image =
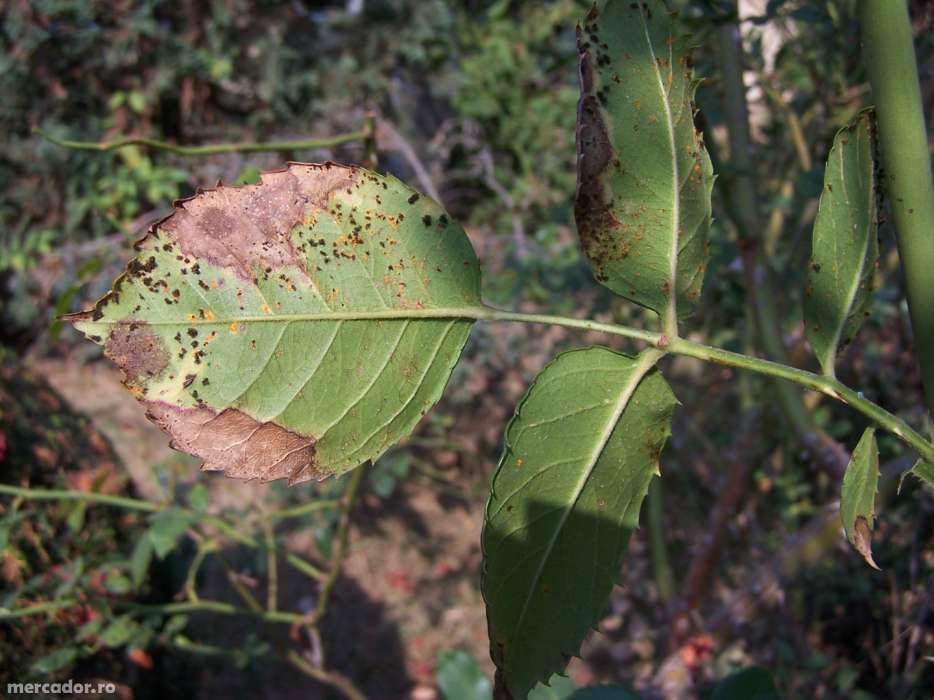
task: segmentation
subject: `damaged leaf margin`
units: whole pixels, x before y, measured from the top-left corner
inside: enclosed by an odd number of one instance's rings
[[[377,456],[409,433],[440,396],[465,343],[473,321],[458,312],[479,307],[479,264],[464,231],[434,202],[396,179],[351,166],[291,163],[283,170],[263,174],[260,184],[200,190],[194,197],[176,203],[174,213],[155,224],[136,246],[137,254],[111,289],[91,310],[64,317],[104,349],[105,355],[123,369],[126,387],[147,407],[147,415],[171,435],[173,446],[202,458],[205,470],[220,470],[233,477],[264,480],[285,478],[294,483],[341,473]]]
[[[676,35],[667,6],[660,0],[637,3],[613,0],[593,7],[578,28],[581,91],[577,126],[578,182],[575,203],[575,218],[582,247],[597,280],[616,293],[659,313],[668,334],[677,333],[677,320],[690,314],[698,301],[709,254],[707,235],[711,220],[712,166],[700,135],[695,128],[693,95],[697,85],[690,62],[687,39]]]
[[[841,494],[840,513],[847,539],[871,567],[880,570],[872,557],[871,540],[875,511],[875,502],[879,478],[879,459],[874,428],[870,427],[865,430],[852,455],[843,479]]]

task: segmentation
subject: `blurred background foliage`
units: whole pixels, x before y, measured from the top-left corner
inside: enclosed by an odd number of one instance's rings
[[[646,314],[594,285],[580,261],[573,222],[577,72],[574,24],[591,4],[584,0],[518,0],[175,1],[8,0],[0,12],[0,312],[4,370],[0,409],[0,459],[5,483],[100,490],[189,504],[193,466],[180,457],[134,469],[121,442],[137,439],[133,410],[110,424],[87,394],[119,389],[113,378],[82,384],[69,378],[107,370],[96,354],[53,320],[99,296],[124,263],[128,244],[200,185],[251,182],[286,159],[363,161],[363,143],[322,150],[190,158],[133,146],[109,152],[64,151],[33,134],[37,126],[60,138],[94,141],[132,134],[186,144],[307,139],[358,130],[368,110],[377,113],[380,166],[438,198],[466,227],[485,265],[484,296],[495,305],[583,314],[639,325]],[[908,483],[899,499],[889,478],[875,548],[885,574],[872,574],[843,546],[833,508],[839,485],[796,438],[764,381],[675,359],[669,367],[682,407],[664,461],[664,495],[656,488],[631,554],[607,618],[572,672],[578,682],[621,681],[653,697],[702,692],[737,667],[754,663],[770,668],[788,697],[930,697],[934,607],[931,495]],[[434,655],[455,645],[473,655],[488,674],[482,613],[476,592],[478,524],[487,481],[507,418],[531,376],[558,350],[583,341],[559,330],[479,327],[444,401],[409,444],[388,454],[368,475],[358,538],[424,554],[419,569],[400,574],[388,556],[378,576],[388,594],[343,579],[349,597],[331,613],[379,630],[386,658],[376,661],[339,642],[336,663],[375,697],[435,697]],[[117,512],[75,514],[52,504],[2,505],[0,531],[5,552],[3,608],[67,594],[100,603],[94,611],[0,626],[4,679],[70,673],[84,657],[84,672],[118,678],[140,698],[152,673],[190,670],[174,653],[180,638],[207,657],[217,650],[200,625],[166,615],[126,624],[106,596],[167,602],[191,570],[201,519],[159,525],[174,533],[158,576],[134,560],[133,539],[157,523]],[[761,248],[777,294],[769,302],[792,363],[808,366],[799,302],[826,154],[835,132],[871,100],[860,63],[853,0],[753,0],[741,3]],[[755,347],[730,182],[742,174],[731,168],[717,33],[736,19],[723,0],[678,0],[672,3],[696,44],[699,120],[719,174],[705,300],[689,331],[727,349]],[[880,270],[870,321],[839,367],[842,380],[919,426],[924,412],[891,231],[882,225]],[[934,114],[934,8],[915,0],[912,9],[927,116]],[[815,429],[851,449],[863,425],[850,412],[805,398]],[[69,434],[96,435],[80,415],[56,423],[54,410],[20,403],[41,384],[42,392],[100,424],[99,442],[66,457],[56,451]],[[235,667],[249,669],[286,641],[241,623]],[[158,691],[179,697],[216,692],[225,667],[211,665],[198,680],[165,681]],[[329,557],[336,515],[325,510],[304,523],[308,550]],[[263,534],[245,502],[221,498],[238,487],[208,481],[213,504]],[[263,578],[265,558],[241,552],[229,562],[235,571]],[[266,487],[248,492],[284,508],[311,497]],[[95,469],[112,442],[115,479],[66,476]],[[905,467],[900,445],[879,437],[889,475]],[[457,523],[463,546],[436,532],[433,517]],[[54,427],[41,436],[22,431],[24,415]],[[713,555],[702,547],[706,533],[716,541]],[[116,623],[110,645],[98,636]],[[446,564],[445,546],[462,556]]]

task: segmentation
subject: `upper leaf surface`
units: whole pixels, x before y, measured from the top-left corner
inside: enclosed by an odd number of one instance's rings
[[[813,231],[811,260],[809,266],[804,308],[807,336],[825,374],[833,376],[836,353],[852,340],[866,316],[878,254],[877,229],[877,191],[872,114],[866,110],[850,125],[838,132],[827,161],[823,190]]]
[[[675,35],[670,16],[663,1],[637,2],[611,0],[600,9],[595,5],[578,28],[581,91],[577,126],[578,172],[575,217],[583,248],[597,280],[615,292],[660,314],[669,330],[674,330],[677,318],[690,314],[699,296],[708,255],[706,238],[711,218],[712,165],[701,138],[694,127],[692,98],[695,87],[685,38]]]
[[[865,430],[859,442],[854,450],[843,479],[840,506],[841,517],[848,540],[871,567],[879,569],[872,557],[871,548],[871,535],[875,511],[875,501],[879,477],[879,460],[874,428],[870,427]]]
[[[292,164],[283,171],[264,174],[260,184],[207,190],[180,204],[137,245],[139,253],[108,294],[91,311],[69,317],[80,330],[105,347],[105,353],[124,370],[128,387],[147,407],[149,416],[172,436],[174,446],[203,458],[205,469],[224,470],[232,477],[302,481],[340,473],[376,456],[410,432],[418,420],[437,401],[466,340],[472,321],[458,317],[457,310],[479,305],[479,265],[465,233],[435,203],[396,180],[355,167]]]
[[[633,358],[599,347],[563,353],[540,373],[507,428],[505,451],[494,475],[482,538],[484,557],[483,592],[486,603],[492,656],[501,679],[514,697],[523,697],[537,683],[564,669],[570,655],[576,654],[584,637],[600,617],[617,576],[629,534],[637,525],[640,506],[653,476],[658,473],[658,458],[670,430],[670,420],[676,401],[662,375],[652,368],[656,357],[653,350]]]

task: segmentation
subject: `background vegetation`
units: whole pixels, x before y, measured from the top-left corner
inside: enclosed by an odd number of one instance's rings
[[[83,2],[44,0],[4,4],[0,32],[0,191],[0,464],[6,486],[63,489],[101,495],[41,502],[8,490],[0,505],[2,609],[47,606],[40,613],[0,620],[0,681],[55,678],[110,678],[135,696],[193,697],[246,689],[273,697],[330,697],[354,685],[369,697],[482,697],[489,664],[477,583],[483,494],[501,445],[502,427],[529,380],[556,351],[581,342],[560,329],[478,328],[443,403],[411,441],[366,471],[361,484],[346,480],[295,489],[230,483],[198,473],[190,460],[167,450],[108,365],[54,318],[99,297],[128,257],[129,244],[176,199],[217,182],[248,182],[285,160],[363,162],[362,140],[331,149],[188,157],[134,146],[106,152],[64,150],[34,135],[36,126],[59,138],[94,141],[130,135],[191,144],[309,139],[359,130],[372,110],[381,165],[442,202],[466,226],[485,266],[485,297],[493,305],[580,313],[637,324],[642,312],[592,284],[573,231],[574,127],[578,89],[574,25],[590,3],[374,0],[339,2]],[[895,499],[895,475],[908,466],[899,443],[879,435],[885,482],[873,551],[883,573],[869,571],[838,534],[840,448],[853,449],[862,424],[843,409],[807,396],[804,404],[750,400],[774,393],[767,381],[669,359],[673,387],[684,404],[663,460],[665,490],[653,489],[608,615],[570,671],[574,682],[619,681],[650,697],[692,697],[739,666],[765,665],[788,697],[929,697],[932,690],[934,507],[930,492]],[[702,125],[720,178],[705,303],[692,331],[721,347],[787,354],[793,364],[808,365],[799,295],[825,159],[833,134],[870,101],[858,47],[854,3],[848,0],[743,2],[743,31],[751,126],[751,159],[731,151],[728,36],[735,21],[728,2],[674,2],[695,39]],[[925,416],[893,238],[883,222],[877,287],[866,327],[837,369],[842,380],[921,427]],[[915,1],[912,15],[927,116],[934,114],[934,9]],[[765,269],[771,289],[749,306],[750,267]],[[752,206],[738,194],[751,187]]]

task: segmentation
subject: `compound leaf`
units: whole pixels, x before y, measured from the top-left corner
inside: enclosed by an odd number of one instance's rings
[[[872,113],[865,110],[848,126],[837,133],[828,159],[818,213],[813,230],[812,247],[804,305],[804,314],[807,336],[825,374],[833,377],[836,354],[851,342],[866,316],[878,257],[877,224],[877,200]]]
[[[507,429],[505,449],[493,479],[482,537],[484,560],[482,588],[486,604],[492,657],[498,668],[497,683],[518,698],[565,667],[570,656],[578,653],[583,638],[598,620],[617,577],[630,532],[637,526],[640,506],[653,476],[658,473],[658,457],[670,432],[670,420],[676,401],[662,375],[653,366],[658,354],[650,350],[634,358],[598,346],[562,354],[540,373],[517,409]]]
[[[575,217],[582,246],[597,280],[616,293],[657,312],[671,331],[679,318],[690,314],[700,294],[708,253],[706,238],[711,219],[711,192],[714,179],[711,162],[693,122],[695,86],[685,37],[677,36],[663,0],[633,3],[626,0],[610,0],[600,9],[595,5],[578,28],[581,91],[577,129],[578,171]]]
[[[67,317],[123,369],[127,386],[148,410],[148,416],[172,436],[173,446],[203,458],[204,468],[240,478],[289,479],[293,483],[340,473],[376,457],[408,433],[438,399],[461,352],[473,321],[460,315],[464,309],[479,306],[479,264],[466,234],[437,204],[392,177],[330,163],[325,165],[291,164],[284,170],[262,175],[260,184],[211,189],[177,205],[174,213],[157,224],[137,246],[139,254],[93,310]]]
[[[872,568],[879,568],[873,560],[871,550],[871,533],[873,526],[875,503],[879,477],[879,462],[878,451],[874,434],[874,428],[870,427],[865,430],[853,453],[843,478],[840,511],[847,539]]]

